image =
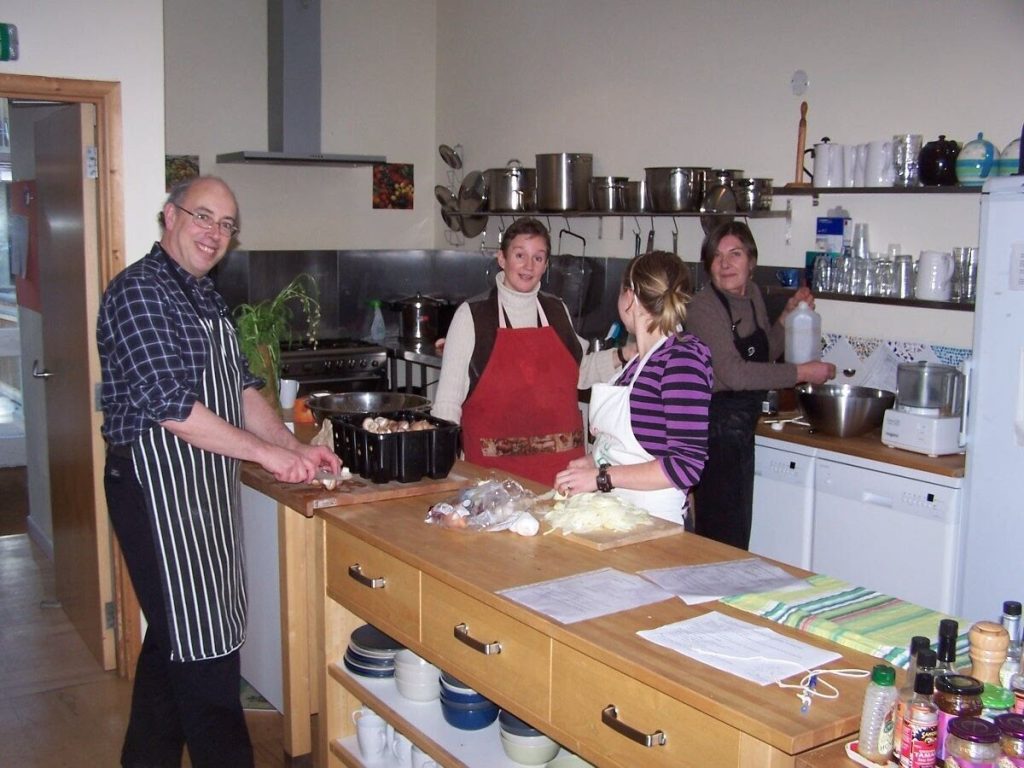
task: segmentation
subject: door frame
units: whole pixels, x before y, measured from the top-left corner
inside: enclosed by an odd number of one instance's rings
[[[101,291],[125,265],[121,86],[119,82],[11,74],[0,74],[0,96],[20,99],[94,104],[96,114],[98,159],[99,163],[97,221],[99,287]],[[116,541],[111,536],[113,578],[116,620],[115,639],[118,672],[123,676],[132,676],[141,643],[140,610]],[[99,488],[102,484],[102,466],[96,466],[93,479]],[[106,514],[104,493],[97,493],[96,497],[102,506],[97,509],[98,514]]]

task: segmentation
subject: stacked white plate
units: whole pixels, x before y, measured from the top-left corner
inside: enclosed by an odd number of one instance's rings
[[[395,676],[395,655],[405,647],[392,638],[370,625],[363,625],[352,632],[343,661],[346,668],[354,674],[366,677],[383,678]]]

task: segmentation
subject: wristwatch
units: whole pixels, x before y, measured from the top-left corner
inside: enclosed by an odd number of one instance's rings
[[[611,465],[607,463],[603,463],[599,465],[599,472],[596,481],[597,489],[599,492],[606,493],[610,492],[614,487],[610,476],[608,473]]]

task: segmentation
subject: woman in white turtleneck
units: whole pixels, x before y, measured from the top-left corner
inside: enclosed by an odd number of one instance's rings
[[[494,289],[462,304],[455,313],[445,341],[440,378],[432,415],[462,424],[464,453],[467,461],[525,477],[551,487],[556,472],[586,452],[577,390],[608,379],[627,357],[618,348],[585,355],[583,341],[576,335],[567,308],[559,298],[539,291],[540,282],[548,263],[550,239],[547,229],[536,218],[521,217],[505,230],[498,255],[499,272]]]

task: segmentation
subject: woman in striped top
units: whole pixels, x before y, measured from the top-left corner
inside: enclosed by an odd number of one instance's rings
[[[556,478],[555,488],[568,495],[594,491],[612,492],[664,519],[681,524],[687,524],[686,498],[688,490],[698,482],[707,456],[708,410],[713,382],[709,350],[699,339],[683,330],[691,285],[689,271],[676,254],[660,251],[637,256],[625,271],[618,302],[619,315],[628,331],[636,337],[638,352],[608,384],[594,384],[590,406],[591,431],[596,437],[591,455],[573,461]]]

